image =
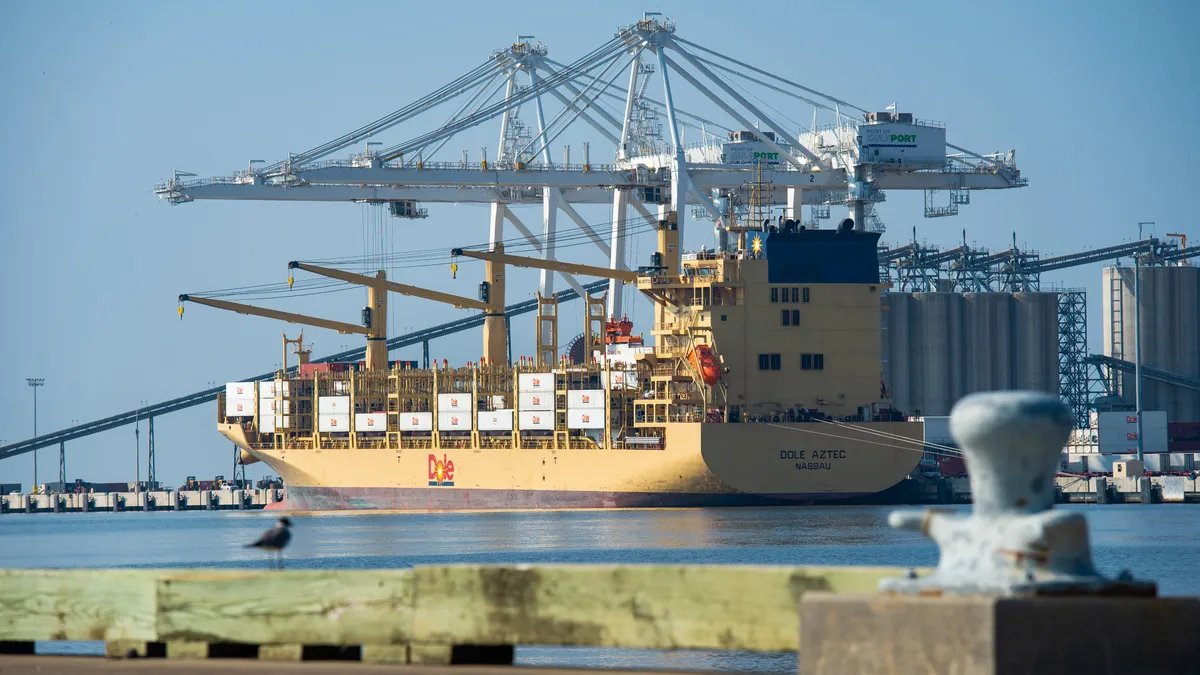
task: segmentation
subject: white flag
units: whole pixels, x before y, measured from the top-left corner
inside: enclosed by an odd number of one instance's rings
[[[896,108],[896,104],[894,101],[892,104],[888,105],[885,109],[885,111],[894,111]]]

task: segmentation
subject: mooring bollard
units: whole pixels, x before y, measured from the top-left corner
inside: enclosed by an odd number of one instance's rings
[[[1054,511],[1054,474],[1072,423],[1068,409],[1056,397],[1036,392],[995,392],[970,395],[953,407],[950,430],[966,457],[973,500],[970,514],[934,509],[892,512],[888,522],[894,527],[921,531],[940,547],[939,563],[933,574],[883,580],[878,596],[807,593],[800,599],[802,673],[951,672],[963,674],[1111,672],[1186,673],[1200,662],[1200,643],[1192,637],[1200,628],[1200,598],[1156,598],[1156,585],[1123,572],[1113,579],[1102,576],[1093,564],[1085,515],[1077,511]]]

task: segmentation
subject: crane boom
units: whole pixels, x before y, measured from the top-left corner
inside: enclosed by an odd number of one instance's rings
[[[289,269],[299,269],[323,276],[405,295],[427,299],[452,305],[460,309],[473,309],[492,312],[496,309],[493,304],[469,298],[454,295],[348,272],[341,270],[293,261],[288,264]]]
[[[636,271],[619,270],[603,267],[564,262],[560,261],[511,255],[500,252],[473,251],[457,248],[452,250],[452,255],[508,264],[518,267],[532,268],[618,280],[630,283],[636,282],[639,276]]]
[[[186,294],[180,294],[179,302],[191,302],[242,314],[277,319],[292,323],[330,329],[343,334],[354,334],[367,335],[371,332],[369,328],[356,324],[340,322],[315,317],[215,299],[199,297]]]

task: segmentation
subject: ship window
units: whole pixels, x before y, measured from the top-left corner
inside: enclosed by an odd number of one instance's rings
[[[791,303],[799,303],[799,288],[795,287],[791,287]]]
[[[799,326],[800,322],[800,314],[799,310],[791,310],[791,322],[793,326]]]
[[[812,363],[813,359],[811,354],[801,354],[801,370],[812,370]]]
[[[781,354],[770,354],[770,370],[781,370]]]
[[[727,320],[727,315],[722,314],[721,317],[721,321],[723,321],[723,322]]]
[[[776,287],[772,287],[770,290],[770,301],[773,303],[779,303],[779,289]]]
[[[781,310],[782,320],[782,325],[787,326],[791,325],[790,323],[791,311],[786,309]]]
[[[823,354],[813,354],[813,369],[818,370],[823,370]]]
[[[765,354],[759,354],[759,370],[767,370],[770,368],[769,363],[769,355]]]
[[[806,287],[802,289],[802,303],[810,303],[810,288]]]

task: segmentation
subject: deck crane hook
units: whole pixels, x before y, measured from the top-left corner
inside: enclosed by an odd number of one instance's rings
[[[182,320],[184,313],[184,308],[182,304],[180,304],[178,308],[178,313],[181,320]]]
[[[290,275],[289,274],[288,280],[288,284],[289,290],[291,290],[293,286],[294,282],[294,276]]]
[[[456,275],[457,273],[458,267],[457,263],[451,263],[450,267],[452,274],[452,278],[456,279]]]

